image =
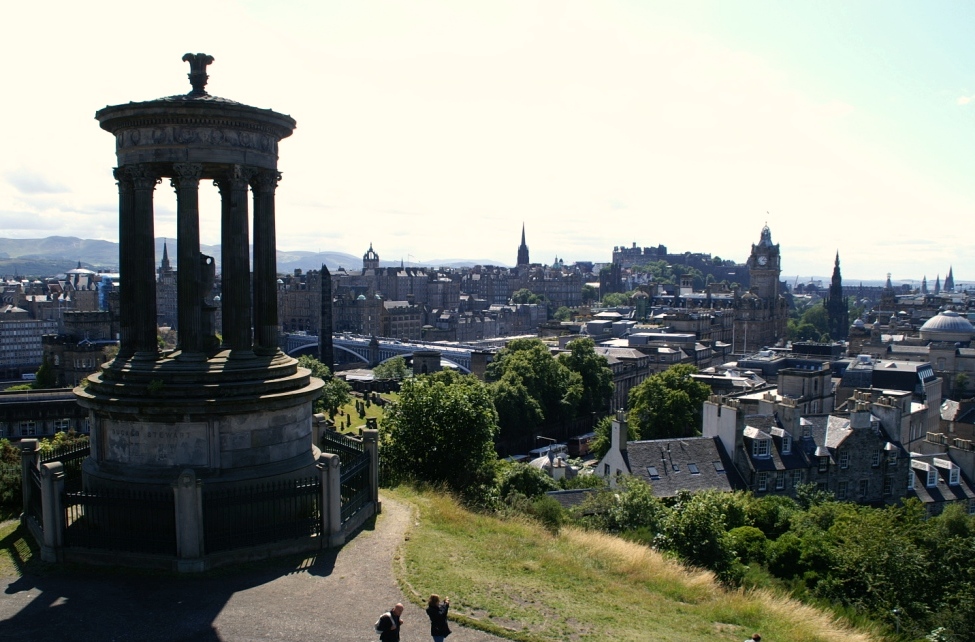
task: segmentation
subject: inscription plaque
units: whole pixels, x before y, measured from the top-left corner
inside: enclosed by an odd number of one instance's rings
[[[104,421],[106,443],[105,460],[128,464],[159,466],[208,466],[208,426],[207,422],[181,423],[146,423],[115,421]]]

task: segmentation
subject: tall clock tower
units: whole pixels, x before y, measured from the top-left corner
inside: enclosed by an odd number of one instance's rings
[[[746,263],[749,271],[750,283],[749,291],[736,300],[733,351],[746,354],[774,345],[785,336],[788,313],[787,301],[780,293],[780,282],[781,264],[779,246],[772,242],[770,230],[767,225],[763,228],[759,243],[752,245],[751,253]]]
[[[747,264],[749,270],[750,286],[752,290],[759,298],[769,300],[777,298],[779,294],[779,288],[781,268],[779,245],[772,243],[770,228],[766,225],[762,230],[759,244],[753,244]]]

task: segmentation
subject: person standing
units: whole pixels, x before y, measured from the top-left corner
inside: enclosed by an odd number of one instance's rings
[[[381,642],[399,642],[400,638],[400,630],[402,623],[401,616],[405,607],[402,603],[398,603],[388,612],[381,616],[379,625]]]
[[[451,633],[447,621],[447,615],[449,608],[449,597],[446,597],[442,602],[437,594],[432,594],[429,599],[426,611],[431,623],[431,636],[435,642],[444,642],[445,637]]]

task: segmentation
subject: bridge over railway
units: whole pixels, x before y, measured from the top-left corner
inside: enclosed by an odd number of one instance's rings
[[[411,357],[415,352],[436,351],[441,354],[441,361],[455,366],[464,373],[471,373],[471,353],[491,350],[489,348],[460,344],[450,344],[416,341],[400,341],[392,339],[345,334],[334,334],[333,339],[333,350],[337,353],[341,351],[353,355],[357,359],[372,366],[398,356]],[[281,335],[282,349],[288,354],[295,357],[306,354],[316,356],[318,352],[318,336],[298,333]]]

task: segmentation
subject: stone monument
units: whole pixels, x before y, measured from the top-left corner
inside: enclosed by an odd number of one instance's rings
[[[225,487],[315,475],[318,452],[312,443],[312,407],[324,384],[278,348],[275,240],[275,191],[281,176],[277,171],[278,143],[292,134],[296,123],[290,116],[209,95],[205,89],[211,55],[185,54],[192,90],[188,94],[106,107],[95,114],[101,127],[115,136],[118,167],[114,171],[119,193],[120,309],[120,347],[118,355],[74,392],[91,417],[91,453],[84,465],[84,484],[89,490],[172,487],[189,470],[204,486]],[[175,351],[161,352],[157,344],[153,193],[162,178],[168,178],[177,196],[177,295],[178,345]],[[200,253],[199,188],[203,180],[213,180],[221,197],[221,285],[222,341],[214,333],[215,304],[210,296],[215,260]],[[249,256],[248,204],[253,195],[253,280]]]

